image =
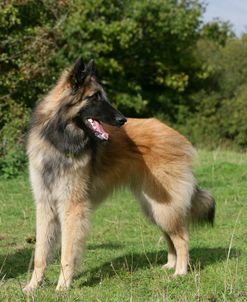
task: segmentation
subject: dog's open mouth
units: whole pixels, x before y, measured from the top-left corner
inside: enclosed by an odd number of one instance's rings
[[[94,132],[95,136],[102,140],[108,140],[109,136],[109,135],[104,129],[100,122],[100,121],[91,118],[87,118],[89,119],[86,119],[86,123],[89,128]]]

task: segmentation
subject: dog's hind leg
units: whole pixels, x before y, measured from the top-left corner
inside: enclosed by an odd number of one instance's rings
[[[24,292],[28,293],[38,287],[38,286],[42,281],[52,247],[55,241],[57,232],[59,227],[57,218],[53,209],[46,200],[42,200],[36,204],[36,242],[34,262],[34,268],[31,280],[24,289]]]
[[[189,260],[188,243],[188,235],[187,230],[183,229],[185,230],[180,229],[178,232],[172,233],[169,234],[171,241],[172,241],[175,248],[177,257],[175,273],[174,275],[183,275],[187,274]],[[169,254],[168,257],[168,261],[167,265],[169,262]],[[165,264],[164,268],[167,268]]]
[[[188,243],[187,220],[188,213],[190,206],[190,202],[194,187],[193,176],[190,181],[180,183],[177,181],[174,189],[170,188],[169,192],[160,187],[150,190],[150,186],[144,186],[139,194],[135,194],[139,200],[145,213],[149,218],[153,222],[161,229],[166,239],[168,246],[168,261],[162,268],[175,268],[175,275],[186,275],[189,261]]]
[[[69,200],[60,210],[60,216],[62,236],[61,267],[60,274],[56,290],[62,290],[66,289],[70,286],[75,269],[78,262],[81,250],[85,241],[85,237],[86,237],[89,226],[89,209],[86,203],[81,201],[75,200]]]

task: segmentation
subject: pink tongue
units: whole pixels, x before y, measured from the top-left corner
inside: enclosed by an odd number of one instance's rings
[[[97,121],[92,119],[88,119],[88,121],[91,125],[94,130],[100,134],[103,138],[107,140],[109,138],[109,134],[104,130],[101,124]]]

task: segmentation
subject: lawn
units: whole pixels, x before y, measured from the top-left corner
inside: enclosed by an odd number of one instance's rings
[[[28,298],[24,296],[21,289],[29,277],[29,269],[32,264],[31,260],[33,255],[35,230],[34,208],[27,175],[11,180],[0,180],[0,301],[108,301],[247,301],[247,155],[231,152],[218,150],[213,152],[205,151],[200,151],[195,169],[196,174],[199,180],[199,185],[208,189],[214,194],[217,204],[215,227],[191,227],[190,234],[190,247],[191,267],[188,276],[175,278],[172,271],[165,271],[160,268],[165,263],[167,254],[165,244],[158,229],[148,223],[142,215],[138,205],[127,191],[121,191],[108,200],[93,214],[91,231],[87,243],[85,252],[71,289],[64,293],[55,293],[55,287],[59,271],[59,252],[57,252],[54,260],[48,269],[42,287],[36,291],[33,297]]]

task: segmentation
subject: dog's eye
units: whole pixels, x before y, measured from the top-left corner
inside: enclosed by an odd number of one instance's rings
[[[85,97],[89,100],[100,101],[102,100],[102,96],[101,96],[100,92],[97,92],[93,94],[90,96]]]

